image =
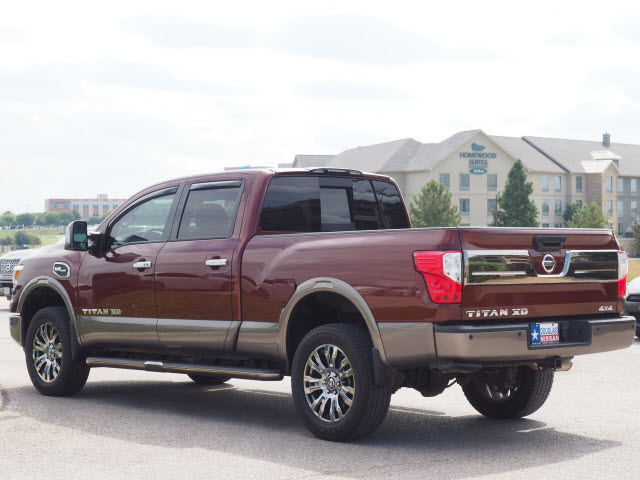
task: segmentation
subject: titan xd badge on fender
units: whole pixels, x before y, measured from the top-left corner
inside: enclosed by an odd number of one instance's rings
[[[57,276],[61,278],[69,278],[71,273],[71,269],[69,265],[63,262],[55,262],[53,265],[53,273]]]

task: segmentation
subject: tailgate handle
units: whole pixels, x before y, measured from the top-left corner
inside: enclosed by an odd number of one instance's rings
[[[538,235],[533,238],[533,247],[536,251],[543,252],[552,252],[559,251],[563,246],[566,240],[566,236],[546,236]]]

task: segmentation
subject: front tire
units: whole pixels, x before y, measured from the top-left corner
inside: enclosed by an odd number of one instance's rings
[[[478,412],[487,417],[498,419],[518,418],[530,415],[539,409],[546,401],[552,388],[554,372],[534,370],[527,366],[520,367],[511,367],[482,372],[468,379],[462,386],[463,391],[468,401]]]
[[[352,440],[368,435],[378,428],[386,416],[390,403],[391,393],[389,389],[376,384],[374,376],[371,341],[366,331],[354,325],[348,324],[328,324],[314,329],[305,336],[297,348],[292,365],[291,379],[294,404],[303,422],[312,433],[320,438],[333,441]]]
[[[48,307],[38,311],[32,319],[27,330],[24,348],[28,372],[33,385],[41,394],[51,396],[64,396],[76,393],[82,389],[87,380],[90,370],[85,361],[72,359],[72,341],[70,331],[70,320],[65,307]]]

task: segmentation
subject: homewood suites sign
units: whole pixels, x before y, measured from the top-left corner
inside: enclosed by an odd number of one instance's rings
[[[488,163],[488,159],[496,158],[496,153],[488,152],[484,152],[486,147],[476,143],[472,143],[471,147],[472,151],[470,152],[460,152],[460,157],[469,159],[469,163],[470,173],[479,174],[483,174],[487,172]]]

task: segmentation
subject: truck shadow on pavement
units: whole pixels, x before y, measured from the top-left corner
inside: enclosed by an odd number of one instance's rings
[[[372,436],[353,443],[334,443],[319,440],[310,434],[298,419],[289,393],[232,385],[205,387],[188,382],[118,381],[89,382],[84,390],[74,397],[58,398],[40,396],[31,386],[18,387],[8,394],[18,401],[14,411],[43,423],[76,430],[82,433],[159,447],[209,449],[308,470],[310,475],[338,475],[351,478],[382,478],[394,474],[420,471],[429,478],[457,479],[506,472],[571,460],[619,446],[620,442],[604,440],[558,431],[537,420],[494,421],[480,416],[450,417],[441,412],[392,406],[384,425]]]

